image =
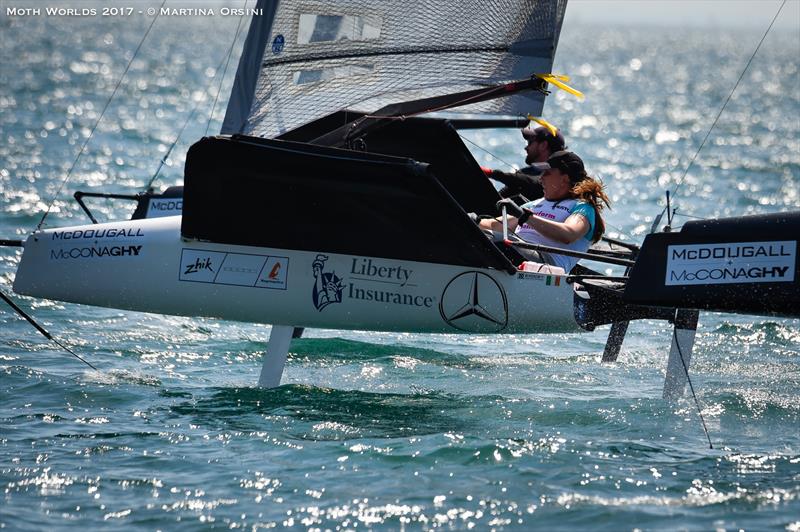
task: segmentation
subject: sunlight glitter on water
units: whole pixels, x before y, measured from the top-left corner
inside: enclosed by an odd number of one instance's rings
[[[254,390],[270,331],[266,327],[202,319],[162,317],[20,298],[47,326],[102,369],[90,372],[44,341],[13,315],[2,314],[1,390],[0,483],[4,488],[0,524],[9,528],[101,525],[130,529],[231,528],[519,529],[670,528],[798,530],[800,459],[798,452],[800,334],[797,321],[703,314],[692,362],[693,378],[716,450],[708,450],[690,397],[668,407],[660,399],[670,328],[654,321],[632,324],[616,365],[599,365],[606,331],[576,335],[490,337],[311,331],[293,346],[281,389]],[[568,73],[589,98],[581,103],[558,91],[548,100],[544,117],[565,129],[569,144],[606,183],[615,201],[607,220],[622,239],[641,241],[662,205],[664,190],[675,186],[759,36],[745,32],[577,28],[566,25],[554,70]],[[34,30],[4,27],[7,64],[6,93],[0,96],[0,207],[0,237],[28,234],[55,193],[144,29],[141,23],[107,29],[84,20],[79,31],[39,19]],[[796,120],[800,99],[798,35],[771,35],[676,197],[679,216],[737,215],[800,208],[800,125]],[[209,84],[226,44],[209,47],[226,29],[204,20],[203,31],[190,31],[176,19],[176,32],[160,31],[134,66],[54,209],[53,226],[87,220],[69,194],[85,187],[135,194],[148,181],[195,102],[211,103],[217,87]],[[522,165],[523,151],[518,130],[461,132],[491,153],[474,150],[479,163],[499,168]],[[180,183],[187,146],[205,133],[206,117],[197,115],[189,124],[157,186]],[[1,252],[0,287],[9,292],[18,251]],[[127,218],[131,206],[98,205],[102,217]]]

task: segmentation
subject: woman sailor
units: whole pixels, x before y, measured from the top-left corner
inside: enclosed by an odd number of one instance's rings
[[[599,211],[610,205],[602,183],[587,175],[583,162],[576,154],[568,151],[559,151],[552,154],[547,161],[548,166],[540,177],[545,197],[522,206],[523,213],[519,218],[509,217],[508,227],[527,242],[583,252],[600,239],[605,230],[605,225]],[[539,252],[537,261],[562,268],[566,272],[570,271],[579,259],[568,256]],[[501,221],[495,220],[481,220],[481,227],[497,231],[502,230]]]

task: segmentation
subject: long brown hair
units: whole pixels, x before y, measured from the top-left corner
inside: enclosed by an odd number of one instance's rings
[[[601,211],[606,207],[610,208],[610,201],[604,190],[604,184],[599,180],[587,175],[584,171],[580,181],[574,184],[570,192],[570,196],[575,199],[581,200],[591,205],[595,210],[596,215],[595,217],[594,232],[592,238],[592,242],[597,243],[605,232],[605,223],[601,215]]]

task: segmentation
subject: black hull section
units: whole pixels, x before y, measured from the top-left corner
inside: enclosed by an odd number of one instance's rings
[[[429,165],[406,158],[345,150],[286,141],[237,136],[232,138],[206,138],[193,145],[187,156],[181,233],[183,237],[229,244],[324,252],[503,270],[513,273],[517,270],[471,220],[462,206],[445,187],[437,174]]]
[[[797,258],[800,234],[800,211],[773,214],[687,222],[680,232],[651,234],[646,237],[635,265],[631,270],[624,296],[625,303],[640,305],[687,308],[747,314],[800,317],[800,278]]]

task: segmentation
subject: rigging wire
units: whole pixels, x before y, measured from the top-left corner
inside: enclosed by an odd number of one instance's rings
[[[710,219],[708,217],[704,217],[693,215],[681,213],[676,211],[677,212],[674,212],[673,216],[679,217],[683,217],[688,218],[700,220],[706,220]]]
[[[710,135],[729,102],[739,85],[748,69],[785,5],[788,0],[783,0],[765,32],[740,75],[732,90],[728,95],[697,150],[685,169],[682,176],[677,182],[671,195],[675,196],[682,185],[687,175],[689,170],[706,143]],[[663,216],[669,207],[665,206],[661,213],[657,216],[653,227],[657,226]]]
[[[210,127],[210,124],[213,118],[216,106],[228,68],[235,44],[239,36],[246,9],[244,9],[238,23],[236,32],[228,52],[226,61],[222,77],[220,79],[218,90],[215,96],[214,102],[210,113],[205,132],[205,136],[208,136],[208,132]],[[246,8],[247,0],[244,3],[244,8]]]
[[[463,140],[474,146],[478,149],[486,153],[490,156],[511,168],[516,171],[518,169],[514,165],[501,158],[492,152],[485,148],[472,141],[466,137],[458,133],[459,137]]]
[[[701,423],[709,444],[709,448],[713,450],[713,444],[712,444],[707,426],[703,416],[701,407],[693,386],[680,344],[677,335],[677,327],[673,327],[673,338],[678,351],[679,357],[687,379],[698,413]]]
[[[194,107],[178,133],[175,139],[161,160],[157,169],[145,187],[145,190],[149,190],[157,178],[170,155],[182,136],[183,133],[199,108],[200,105],[206,101],[206,94],[204,91],[202,100],[195,103]],[[218,75],[227,56],[223,56],[215,70],[215,73],[211,81],[212,84]]]
[[[682,185],[689,170],[706,143],[710,135],[750,66],[786,3],[787,0],[783,0],[765,32],[741,73],[734,86],[726,98],[700,145],[686,167],[683,174],[676,184],[671,195],[675,196]],[[702,414],[702,410],[691,380],[688,369],[677,335],[677,328],[673,327],[673,336],[691,393],[695,403],[702,426],[709,444],[709,448],[713,449],[708,429]],[[677,209],[670,214],[669,190],[667,193],[667,203],[661,212],[655,219],[650,232],[654,234],[664,214],[668,214],[670,226],[672,216],[676,214]],[[699,218],[681,213],[680,216]]]
[[[46,211],[43,215],[36,228],[36,231],[40,230],[50,212],[55,202],[70,178],[72,173],[85,149],[93,135],[126,75],[146,39],[159,16],[161,11],[167,0],[163,0],[160,7],[134,52],[124,71],[120,77],[110,96],[106,102],[98,119],[83,144],[74,161],[50,202]]]
[[[67,346],[55,338],[41,326],[28,314],[18,306],[0,289],[0,298],[2,299],[16,312],[32,325],[39,332],[49,340],[53,342],[67,352],[94,370],[99,371],[96,367],[76,353]]]

